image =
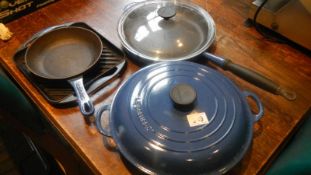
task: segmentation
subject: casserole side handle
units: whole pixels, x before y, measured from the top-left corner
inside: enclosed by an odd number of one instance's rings
[[[258,108],[258,112],[257,114],[253,114],[254,118],[254,123],[260,120],[264,114],[264,110],[263,105],[262,103],[257,95],[251,92],[247,91],[243,91],[243,94],[245,98],[249,97],[254,100]]]
[[[95,121],[95,123],[98,130],[102,135],[109,137],[111,137],[111,133],[109,128],[105,128],[103,127],[101,123],[102,119],[102,114],[106,111],[110,111],[110,107],[112,106],[109,105],[105,105],[101,107],[100,107],[98,111],[96,113],[95,118],[96,116]],[[108,126],[109,127],[109,123]]]

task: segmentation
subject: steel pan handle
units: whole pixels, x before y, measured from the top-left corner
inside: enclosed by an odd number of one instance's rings
[[[96,112],[95,117],[95,123],[97,128],[101,134],[106,136],[111,137],[111,133],[109,129],[106,129],[101,125],[102,115],[104,111],[110,111],[110,105],[105,105],[103,106]]]
[[[243,95],[246,97],[251,97],[251,100],[252,98],[255,102],[258,108],[258,112],[257,114],[253,114],[254,118],[254,122],[256,122],[260,120],[264,114],[264,109],[263,105],[260,100],[258,96],[255,94],[251,92],[247,91],[243,91]]]

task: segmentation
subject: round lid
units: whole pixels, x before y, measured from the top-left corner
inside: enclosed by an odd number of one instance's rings
[[[119,21],[118,28],[119,36],[124,47],[132,53],[144,59],[151,61],[158,61],[183,60],[195,57],[205,51],[212,43],[215,37],[215,25],[213,20],[209,14],[202,8],[189,2],[184,3],[180,2],[160,0],[151,0],[132,4],[122,15]]]
[[[177,62],[163,62],[151,65],[142,69],[131,76],[119,89],[112,103],[110,114],[110,121],[111,133],[117,144],[120,151],[129,161],[148,174],[156,173],[161,174],[187,174],[224,173],[240,160],[251,142],[253,119],[245,100],[235,85],[228,79],[216,71],[205,66],[190,62],[180,61]]]

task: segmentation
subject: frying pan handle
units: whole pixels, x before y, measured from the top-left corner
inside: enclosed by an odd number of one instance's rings
[[[58,28],[67,27],[71,26],[74,23],[64,23],[66,24],[57,25],[46,28],[40,31],[35,34],[25,42],[18,48],[16,52],[19,52],[23,50],[29,46],[34,40],[40,37],[49,32]]]
[[[227,59],[208,53],[204,53],[203,55],[211,61],[220,66],[225,70],[227,70],[238,76],[243,79],[261,88],[273,93],[277,93],[276,92],[279,87],[280,86],[271,80],[256,72],[252,70],[237,64],[233,63],[231,60]]]
[[[221,67],[225,70],[227,70],[245,80],[260,88],[277,95],[281,95],[287,99],[290,100],[294,100],[296,97],[295,92],[291,91],[292,90],[285,89],[270,79],[252,70],[242,66],[234,63],[230,60],[225,58],[214,55],[210,53],[205,52],[204,54],[203,52],[203,56],[217,65]]]
[[[95,117],[96,117],[95,122],[97,128],[101,134],[106,136],[111,137],[111,134],[109,129],[107,129],[103,128],[101,123],[102,117],[103,112],[106,111],[110,111],[110,105],[105,105],[103,106],[96,112]]]
[[[258,96],[255,94],[251,92],[247,91],[243,91],[243,95],[246,97],[251,97],[251,100],[252,98],[255,102],[258,108],[258,112],[257,114],[253,114],[254,118],[254,122],[256,122],[260,120],[264,114],[264,110],[263,105],[260,100]]]
[[[77,78],[71,79],[69,81],[74,90],[78,100],[78,102],[80,109],[81,113],[85,116],[89,116],[93,114],[95,110],[93,105],[85,89],[83,84],[83,80],[82,76]]]

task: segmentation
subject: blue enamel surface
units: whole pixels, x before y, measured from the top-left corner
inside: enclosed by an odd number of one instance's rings
[[[113,137],[117,143],[120,151],[129,161],[146,173],[169,174],[195,174],[210,173],[221,174],[227,171],[241,159],[249,146],[252,136],[252,131],[253,117],[246,102],[239,89],[228,79],[218,72],[205,66],[190,62],[179,61],[177,62],[163,62],[151,65],[142,69],[131,76],[121,87],[118,91],[113,101],[110,113],[110,125]],[[175,85],[181,83],[190,85],[196,90],[197,96],[193,110],[188,112],[180,111],[174,108],[173,103],[169,96],[170,89]],[[186,116],[191,113],[205,113],[210,123],[192,127],[190,126]]]

